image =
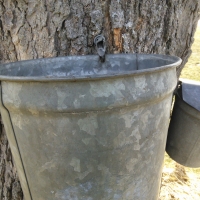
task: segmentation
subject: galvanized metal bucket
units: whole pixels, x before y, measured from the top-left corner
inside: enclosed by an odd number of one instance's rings
[[[181,63],[181,59],[172,56],[152,55],[118,54],[120,55],[106,55],[104,62],[99,61],[99,56],[81,56],[63,57],[25,61],[1,65],[0,69],[1,89],[1,111],[11,149],[16,165],[26,200],[107,200],[112,199],[141,200],[156,200],[158,196],[170,112],[172,93],[177,83],[176,74],[176,67]]]
[[[195,108],[184,101],[182,95],[182,85],[180,85],[176,93],[175,98],[175,102],[171,119],[169,128],[167,141],[166,150],[170,157],[178,163],[187,167],[195,168],[200,167],[200,111]],[[189,99],[188,103],[192,103],[192,99],[197,100],[194,93],[191,97],[187,96],[186,100]],[[194,106],[199,106],[194,101]],[[195,92],[194,88],[192,92]],[[199,96],[200,94],[195,94]]]

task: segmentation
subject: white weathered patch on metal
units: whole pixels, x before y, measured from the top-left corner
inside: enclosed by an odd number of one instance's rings
[[[76,108],[80,108],[81,104],[80,106],[80,102],[79,99],[75,99],[74,102],[74,107]]]
[[[80,166],[80,160],[75,157],[74,158],[73,157],[70,163],[70,164],[74,169],[74,171],[80,172],[81,171]]]
[[[147,85],[145,76],[143,75],[144,76],[137,77],[136,81],[135,82],[135,86],[137,89],[144,90],[147,88]]]
[[[93,138],[85,138],[81,140],[83,141],[83,143],[87,145],[91,142],[89,141]]]
[[[14,125],[18,127],[19,129],[23,130],[23,127],[24,123],[23,119],[21,115],[14,115],[16,116],[12,117],[12,121]]]
[[[82,130],[89,134],[90,135],[95,135],[95,132],[98,127],[97,118],[96,120],[96,115],[92,115],[94,116],[87,116],[86,118],[80,119],[78,120],[78,124],[80,128],[80,130]]]
[[[97,85],[98,84],[90,84],[91,87],[90,92],[92,96],[97,97],[108,97],[113,94],[114,95],[116,95],[116,99],[118,97],[123,97],[123,95],[120,90],[125,90],[125,85],[121,82],[123,81],[120,81],[112,83],[108,82],[101,82]]]
[[[127,162],[126,167],[129,172],[132,172],[134,169],[135,164],[137,164],[138,160],[139,159],[133,158],[131,159]]]
[[[132,125],[135,120],[135,115],[126,115],[128,114],[122,116],[119,118],[123,118],[125,122],[125,126],[128,128],[131,128]]]
[[[134,143],[134,150],[140,150],[140,146],[139,142],[141,138],[141,134],[140,134],[138,126],[137,128],[136,126],[132,132],[131,136],[134,136],[136,139],[136,143]]]
[[[132,140],[129,136],[128,138],[124,132],[122,132],[118,134],[118,135],[114,140],[115,147],[116,146],[118,146],[122,147],[129,144],[133,144],[134,143],[133,138]]]
[[[90,164],[88,167],[87,165],[87,168],[88,170],[79,174],[78,177],[80,180],[84,179],[89,173],[93,172],[94,169],[93,168]]]
[[[98,170],[104,171],[105,172],[109,172],[109,168],[108,168],[102,164],[99,164],[98,166]]]
[[[58,98],[57,99],[58,103],[57,101],[58,107],[58,109],[63,107],[63,103],[67,95],[65,94],[67,93],[59,90],[56,90]],[[67,107],[66,104],[65,107]]]
[[[40,173],[44,172],[46,170],[50,171],[51,169],[56,167],[57,163],[58,162],[54,159],[50,160],[50,161],[45,163],[45,164],[41,166],[41,168],[39,172]]]
[[[149,122],[149,118],[153,117],[152,112],[149,110],[147,110],[143,115],[142,113],[141,120],[143,124],[143,129],[144,129],[148,126]]]
[[[121,194],[114,194],[114,199],[112,200],[121,200],[122,196]]]
[[[14,104],[18,109],[20,106],[21,102],[21,98],[19,96],[20,92],[22,88],[22,85],[20,84],[6,84],[2,83],[3,87],[2,86],[2,91],[3,101],[5,101],[7,103]]]
[[[57,200],[67,200],[65,199],[70,200],[79,200],[79,197],[78,192],[79,188],[75,186],[71,186],[71,187],[66,188],[68,189],[61,190],[57,192],[56,191],[55,198]]]

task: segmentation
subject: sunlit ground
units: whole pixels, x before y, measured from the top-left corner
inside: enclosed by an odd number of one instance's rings
[[[200,21],[199,21],[196,33],[195,34],[195,40],[192,46],[192,53],[191,57],[190,57],[188,62],[182,71],[181,76],[182,78],[186,78],[194,80],[200,81]]]
[[[175,162],[169,158],[169,157],[166,153],[165,157],[165,161],[163,171],[161,188],[160,195],[160,200],[200,200],[200,168],[196,169],[187,168],[180,165]],[[182,72],[181,77],[184,78],[200,81],[200,21],[199,21],[197,29],[195,36],[195,40],[193,44],[192,49],[193,52],[188,62],[184,68]]]

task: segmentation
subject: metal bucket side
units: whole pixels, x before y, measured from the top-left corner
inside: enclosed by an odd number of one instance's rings
[[[189,167],[195,168],[200,167],[200,116],[200,112],[189,105],[183,101],[181,97],[178,96],[180,95],[176,95],[175,98],[175,102],[168,132],[167,142],[166,149],[167,152],[172,159],[184,166]],[[178,92],[180,93],[180,89]]]
[[[13,129],[13,125],[11,121],[11,118],[9,112],[5,107],[3,104],[2,97],[2,87],[0,83],[0,110],[4,126],[5,126],[6,134],[9,141],[9,145],[11,149],[12,155],[14,157],[15,163],[20,180],[21,185],[23,189],[24,198],[27,200],[32,200],[30,192],[30,189],[27,180],[26,174],[24,168],[24,167],[20,153],[17,141],[16,142],[16,137]]]
[[[165,148],[172,94],[177,82],[175,68],[170,68],[150,74],[137,74],[137,76],[104,80],[75,82],[16,82],[2,81],[3,104],[8,110],[13,124],[14,130],[30,188],[32,200],[72,200],[76,199],[81,200],[111,199],[116,200],[122,199],[131,200],[158,200],[158,195]],[[18,162],[19,156],[14,155],[14,159]],[[25,185],[22,191],[26,192],[27,188]],[[11,131],[7,128],[7,132]]]

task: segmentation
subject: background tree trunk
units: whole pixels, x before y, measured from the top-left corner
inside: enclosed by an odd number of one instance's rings
[[[200,6],[199,0],[102,0],[0,0],[0,63],[29,59],[70,55],[96,54],[93,44],[94,37],[99,34],[103,34],[106,39],[107,53],[137,52],[166,54],[177,55],[183,59],[183,64],[176,70],[179,77],[180,72],[190,55],[193,38],[199,16]],[[0,136],[0,200],[20,200],[24,198],[20,186],[5,133],[2,124]]]

